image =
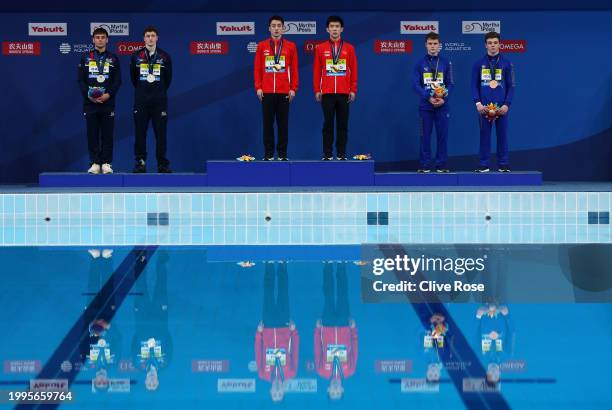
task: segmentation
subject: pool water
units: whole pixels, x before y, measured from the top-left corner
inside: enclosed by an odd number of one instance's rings
[[[474,303],[363,303],[359,247],[293,247],[290,253],[281,248],[258,253],[247,247],[151,247],[0,248],[3,283],[1,321],[4,325],[0,348],[4,368],[1,391],[25,391],[32,385],[68,384],[75,403],[60,406],[74,409],[267,408],[274,406],[301,409],[338,408],[357,409],[458,408],[490,409],[600,409],[612,407],[608,370],[612,365],[610,350],[612,304],[510,304],[498,307],[497,322],[477,312],[484,306]],[[426,347],[427,332],[442,320],[446,338],[442,347]],[[487,354],[482,352],[483,336],[495,328],[504,344],[499,353],[494,339]],[[483,382],[491,365],[502,370],[499,383]],[[541,266],[534,262],[530,267],[536,275]],[[14,408],[39,408],[22,404]]]

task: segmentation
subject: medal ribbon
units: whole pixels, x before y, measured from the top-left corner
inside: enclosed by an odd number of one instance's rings
[[[338,63],[342,48],[343,48],[343,40],[340,40],[338,49],[336,50],[332,41],[330,39],[330,46],[332,54],[333,62],[334,65],[337,65]]]
[[[274,44],[273,40],[270,40],[270,46],[271,48],[274,52],[274,61],[275,65],[278,65],[280,61],[281,54],[283,45],[283,42],[282,37],[279,42],[278,49],[278,51],[276,48]]]

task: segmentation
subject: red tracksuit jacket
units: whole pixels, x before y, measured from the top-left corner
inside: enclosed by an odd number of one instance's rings
[[[334,67],[331,44],[331,40],[318,44],[315,50],[315,57],[313,67],[313,87],[315,93],[329,94],[334,93],[340,94],[357,93],[357,61],[354,47],[344,40],[338,64]],[[339,41],[335,43],[336,50],[340,43]]]
[[[279,43],[270,38],[259,43],[256,51],[254,67],[254,82],[255,90],[262,89],[264,93],[273,93],[288,94],[290,90],[297,91],[299,81],[297,49],[295,43],[282,38],[282,47],[279,64],[275,65],[274,59]],[[272,40],[273,48],[271,45]]]
[[[273,374],[279,372],[276,366],[266,363],[266,353],[268,349],[285,349],[285,363],[282,368],[284,379],[290,379],[296,376],[298,367],[299,349],[299,336],[297,328],[292,331],[287,327],[281,328],[264,328],[262,332],[257,332],[255,342],[255,354],[259,377],[263,380],[271,381]],[[274,377],[281,377],[278,373]]]
[[[315,364],[317,371],[320,376],[328,379],[336,375],[332,375],[333,365],[333,360],[328,360],[327,354],[328,348],[330,345],[343,346],[346,350],[346,361],[341,361],[343,377],[347,378],[353,375],[355,371],[358,355],[358,337],[357,328],[346,327],[315,327],[314,338],[314,344]]]

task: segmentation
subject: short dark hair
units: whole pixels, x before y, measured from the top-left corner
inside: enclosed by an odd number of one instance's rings
[[[285,22],[282,16],[276,15],[274,15],[270,17],[268,21],[268,26],[270,26],[273,20],[275,20],[279,21],[284,25]]]
[[[501,40],[500,34],[494,31],[493,31],[486,33],[484,41],[487,42],[487,40],[496,38],[499,40]]]
[[[343,19],[340,16],[334,15],[330,16],[329,16],[326,21],[326,27],[329,27],[329,24],[333,22],[337,22],[341,24],[340,25],[342,28],[344,25]]]
[[[93,37],[97,35],[105,35],[107,38],[109,35],[107,31],[107,30],[101,27],[98,27],[93,31],[92,36]]]
[[[433,32],[429,32],[426,36],[425,40],[426,42],[429,40],[436,40],[440,41],[440,35],[437,33]]]
[[[158,34],[159,36],[158,31],[154,26],[148,26],[144,29],[143,33],[143,37],[146,33],[150,32],[154,32],[157,36]]]

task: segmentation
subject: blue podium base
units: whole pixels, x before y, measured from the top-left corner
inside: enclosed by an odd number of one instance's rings
[[[39,187],[98,187],[102,188],[111,187],[195,187],[208,185],[206,174],[184,173],[162,174],[151,173],[143,174],[138,174],[118,173],[103,175],[95,175],[84,173],[41,173],[39,176]]]
[[[92,175],[84,173],[42,173],[39,177],[39,186],[44,187],[98,187],[102,188],[115,187],[251,187],[422,187],[439,186],[443,187],[480,186],[484,187],[507,186],[542,186],[542,173],[533,171],[504,173],[493,172],[487,173],[464,172],[419,174],[414,172],[398,173],[374,173],[374,161],[258,161],[249,162],[229,161],[209,161],[207,164],[208,174],[188,173],[160,174],[136,174],[118,173],[107,175]]]

